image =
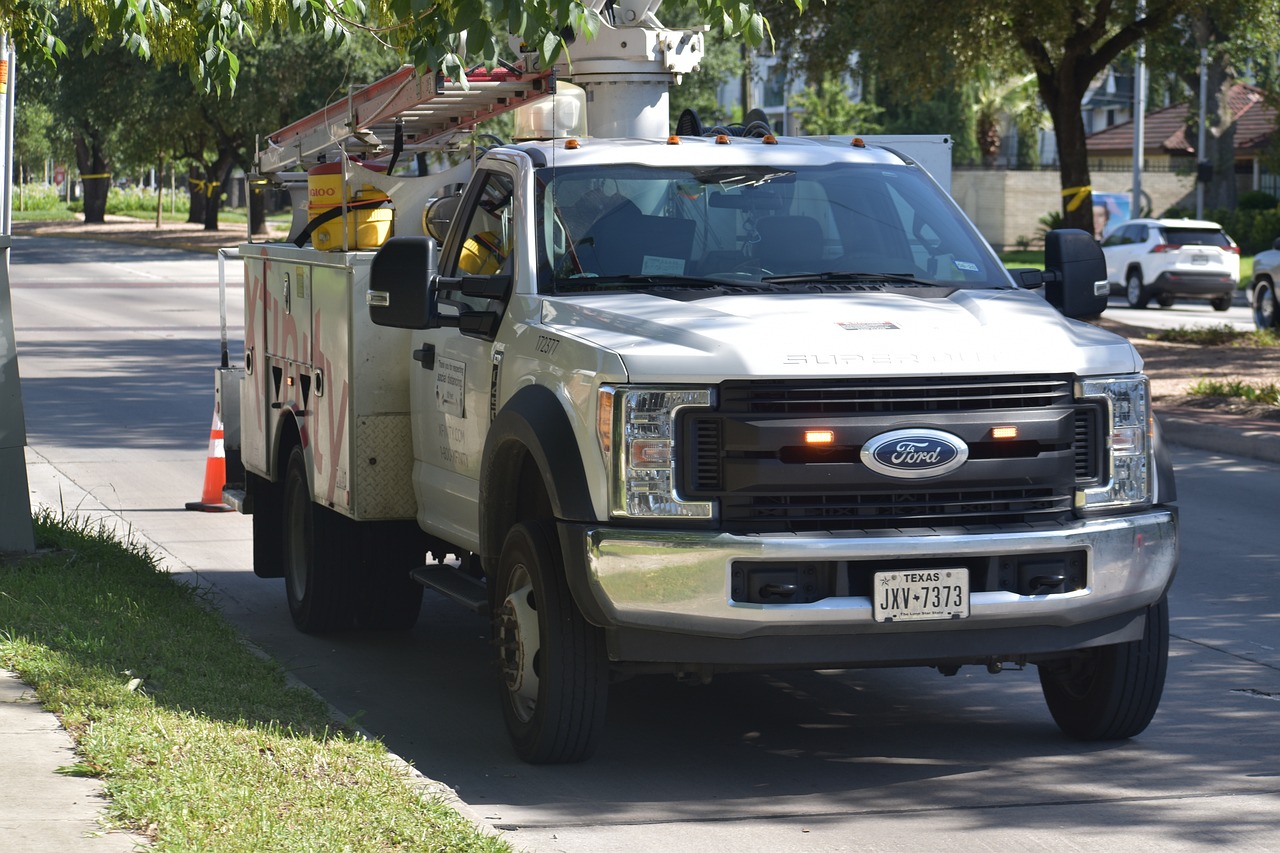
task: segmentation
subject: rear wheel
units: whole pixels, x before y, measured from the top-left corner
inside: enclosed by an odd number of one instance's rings
[[[353,524],[346,518],[313,502],[308,484],[305,455],[301,447],[295,446],[290,455],[283,486],[283,564],[289,608],[296,628],[306,633],[322,633],[349,627],[351,623],[350,545]]]
[[[1280,327],[1280,319],[1277,315],[1278,304],[1275,284],[1267,279],[1258,282],[1254,290],[1252,305],[1254,322],[1258,329],[1274,329]]]
[[[1137,309],[1143,309],[1147,307],[1151,296],[1144,284],[1139,270],[1133,270],[1128,273],[1126,280],[1126,298],[1130,307]]]
[[[1166,675],[1169,636],[1167,599],[1163,598],[1148,609],[1143,637],[1137,641],[1085,650],[1064,658],[1039,664],[1039,675],[1043,693],[1053,718],[1063,732],[1079,740],[1115,740],[1133,737],[1145,730],[1158,708]]]
[[[1209,301],[1214,311],[1222,312],[1228,310],[1231,306],[1233,302],[1234,294],[1225,294]]]
[[[501,689],[504,719],[515,750],[521,759],[532,764],[572,763],[592,756],[604,725],[608,676],[602,631],[586,622],[574,603],[565,578],[553,528],[543,521],[519,523],[506,537],[498,567],[493,628],[502,680]]]
[[[1170,307],[1174,304],[1175,299],[1171,294],[1165,293],[1161,293],[1156,298],[1157,304],[1161,307],[1165,308]]]

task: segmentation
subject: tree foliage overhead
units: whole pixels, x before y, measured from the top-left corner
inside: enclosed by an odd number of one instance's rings
[[[1179,17],[1203,5],[1204,0],[952,0],[942,7],[931,0],[865,0],[856,4],[829,3],[815,7],[800,21],[790,48],[804,49],[804,36],[822,27],[826,36],[808,62],[836,62],[842,51],[830,42],[833,32],[845,36],[844,55],[856,48],[883,81],[925,97],[943,87],[975,79],[980,70],[996,76],[1034,75],[1038,96],[1051,116],[1059,154],[1065,223],[1073,227],[1091,228],[1089,198],[1090,178],[1081,103],[1094,79],[1141,40],[1160,33]],[[788,9],[781,4],[762,7],[771,17]],[[777,20],[773,21],[780,41],[787,38]],[[1246,6],[1264,0],[1241,0]]]
[[[358,30],[371,34],[417,66],[453,74],[479,63],[492,67],[498,58],[510,56],[505,34],[516,34],[545,64],[555,60],[566,45],[566,37],[589,37],[600,29],[602,0],[367,0],[133,0],[0,0],[0,28],[9,32],[19,53],[44,55],[52,61],[67,53],[61,32],[68,16],[89,19],[102,43],[117,43],[142,57],[186,65],[207,88],[233,87],[242,63],[236,45],[252,44],[271,30],[319,33],[339,40]],[[700,18],[725,35],[738,35],[750,45],[762,44],[768,35],[768,25],[750,0],[681,0],[672,6],[695,7]],[[787,0],[801,9],[808,0]]]

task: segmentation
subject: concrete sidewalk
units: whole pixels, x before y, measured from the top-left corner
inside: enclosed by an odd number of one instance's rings
[[[8,672],[0,669],[0,793],[0,844],[4,849],[32,853],[109,853],[146,848],[145,840],[123,832],[105,832],[99,820],[104,810],[103,787],[98,780],[59,773],[59,768],[74,766],[78,762],[70,737],[53,714],[47,713],[35,698],[33,690]]]
[[[108,853],[146,848],[146,840],[123,832],[105,832],[99,822],[105,805],[102,786],[97,780],[61,774],[57,770],[77,763],[70,735],[34,698],[34,691],[10,673],[0,669],[0,793],[0,836],[3,848],[33,853]],[[1171,444],[1280,464],[1280,422],[1250,419],[1199,409],[1165,409],[1157,412],[1165,438]]]

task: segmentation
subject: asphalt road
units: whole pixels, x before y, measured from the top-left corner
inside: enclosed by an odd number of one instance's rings
[[[1033,669],[992,675],[972,667],[949,679],[925,669],[726,676],[696,687],[665,678],[635,678],[611,691],[607,738],[593,762],[575,767],[531,767],[514,760],[504,738],[483,620],[428,592],[419,626],[408,635],[346,634],[317,639],[292,631],[281,581],[257,580],[250,570],[249,518],[182,510],[200,495],[212,408],[212,376],[220,355],[216,262],[206,256],[66,240],[16,238],[11,277],[29,440],[29,470],[35,502],[115,520],[122,531],[155,544],[170,569],[211,588],[224,612],[250,640],[427,775],[454,788],[473,817],[504,832],[515,847],[535,851],[657,851],[1126,850],[1280,850],[1280,538],[1273,509],[1280,501],[1280,466],[1190,451],[1176,452],[1183,519],[1182,567],[1171,596],[1173,644],[1169,679],[1162,708],[1147,733],[1127,744],[1080,744],[1062,738],[1043,705]],[[1116,316],[1183,314],[1223,319],[1203,305],[1170,311],[1116,311]],[[238,268],[229,271],[231,317],[239,303]],[[232,353],[237,358],[241,329],[231,327]]]

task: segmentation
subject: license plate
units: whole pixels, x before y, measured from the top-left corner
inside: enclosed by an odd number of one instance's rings
[[[873,574],[872,616],[878,622],[944,620],[966,618],[970,612],[969,578],[968,569],[960,567],[882,572]]]
[[[1205,265],[1209,263],[1209,257],[1205,254],[1195,254],[1191,256],[1191,264]]]

